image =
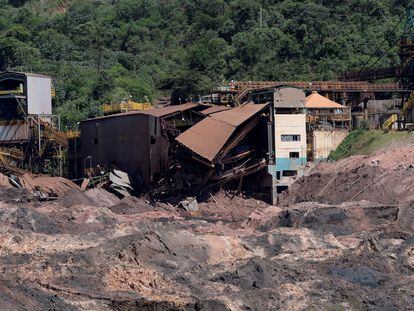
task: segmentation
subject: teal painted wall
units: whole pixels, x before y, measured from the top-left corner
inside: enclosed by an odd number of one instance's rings
[[[301,166],[307,163],[307,158],[299,158],[295,159],[289,158],[276,158],[276,171],[281,171],[296,170]]]

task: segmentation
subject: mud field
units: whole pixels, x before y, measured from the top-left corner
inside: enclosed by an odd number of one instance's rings
[[[200,203],[198,211],[189,213],[166,204],[150,205],[141,199],[131,198],[121,200],[102,190],[95,189],[84,192],[71,191],[58,201],[46,203],[18,199],[25,195],[22,191],[0,190],[0,310],[215,310],[414,310],[414,148],[407,147],[376,154],[369,157],[357,156],[338,162],[318,165],[310,175],[302,179],[284,195],[279,206],[271,206],[251,198],[227,197],[225,193],[216,193],[208,202]]]

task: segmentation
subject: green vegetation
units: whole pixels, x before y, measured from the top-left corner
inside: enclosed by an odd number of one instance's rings
[[[226,80],[311,80],[330,79],[347,70],[360,68],[386,39],[379,54],[393,45],[399,34],[391,31],[403,13],[408,1],[402,0],[332,0],[167,0],[0,0],[0,70],[10,69],[45,73],[54,76],[57,93],[56,107],[67,127],[76,127],[76,122],[83,118],[101,113],[98,107],[105,102],[114,102],[131,95],[135,101],[142,101],[146,97],[151,100],[162,94],[172,94],[174,100],[195,97],[206,92]],[[397,54],[393,50],[376,65],[383,66],[397,63]]]
[[[376,151],[390,147],[394,145],[403,145],[407,141],[411,140],[411,145],[414,140],[414,134],[410,132],[399,132],[393,131],[385,132],[381,130],[367,130],[363,128],[353,130],[335,151],[331,152],[330,157],[331,160],[339,160],[350,156],[359,154],[366,155],[372,154]]]

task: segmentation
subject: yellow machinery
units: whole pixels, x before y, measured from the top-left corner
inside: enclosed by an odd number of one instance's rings
[[[126,101],[124,101],[120,103],[116,104],[107,104],[103,105],[102,110],[103,108],[103,113],[106,115],[131,111],[134,111],[147,110],[152,108],[152,105],[149,103],[137,103],[130,100]]]
[[[44,138],[48,140],[57,142],[60,146],[66,148],[68,143],[66,134],[63,132],[53,127],[48,123],[43,121],[42,124],[43,130],[43,134]]]
[[[385,129],[391,130],[393,125],[398,121],[399,117],[399,115],[398,114],[394,114],[392,115],[384,122],[383,127]]]
[[[403,108],[400,113],[398,116],[398,114],[394,114],[390,116],[390,118],[385,121],[383,125],[383,128],[390,130],[394,124],[398,121],[400,117],[403,118],[405,118],[409,112],[413,109],[414,105],[414,92],[412,92],[406,102],[404,103]]]

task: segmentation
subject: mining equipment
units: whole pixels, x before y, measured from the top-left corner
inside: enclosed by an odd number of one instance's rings
[[[65,134],[60,131],[60,117],[52,113],[52,98],[54,94],[51,77],[37,74],[9,71],[0,73],[0,165],[3,170],[12,171],[29,171],[36,174],[63,175],[63,151],[67,146],[67,139]]]
[[[399,127],[406,129],[414,129],[414,70],[414,10],[410,9],[405,12],[405,19],[403,15],[394,27],[392,31],[396,31],[405,20],[404,28],[403,33],[394,44],[397,44],[399,50],[398,54],[400,59],[400,65],[386,68],[374,68],[378,63],[395,45],[391,46],[387,51],[381,53],[379,57],[375,59],[376,53],[369,59],[359,71],[347,73],[339,78],[343,81],[367,81],[372,82],[384,79],[394,79],[403,88],[411,91],[401,93],[402,99],[399,114],[393,114],[384,122],[384,128],[389,129],[398,121]],[[378,47],[377,52],[381,50],[385,41]]]

